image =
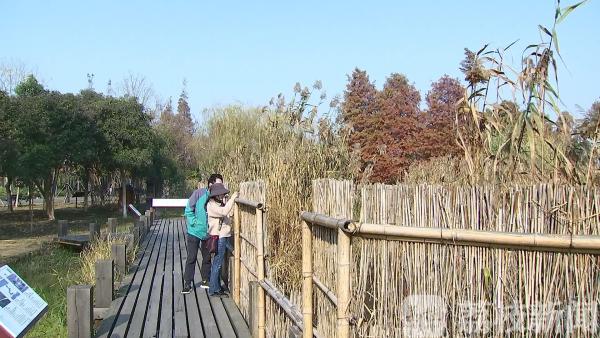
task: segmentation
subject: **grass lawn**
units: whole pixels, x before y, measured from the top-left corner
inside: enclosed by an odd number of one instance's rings
[[[28,337],[67,337],[66,322],[66,290],[68,286],[80,283],[80,257],[79,252],[53,243],[48,243],[43,245],[42,249],[19,258],[10,264],[11,268],[18,274],[48,303],[48,311],[26,336]]]
[[[33,223],[28,208],[19,208],[12,214],[5,208],[0,208],[0,265],[8,264],[15,271],[49,304],[48,311],[42,319],[27,335],[27,337],[66,337],[66,290],[68,286],[81,283],[82,277],[82,262],[79,251],[51,242],[56,236],[57,223],[46,220],[44,212],[38,207],[33,213]],[[89,208],[87,212],[82,208],[59,206],[55,211],[56,219],[65,219],[75,223],[69,230],[75,232],[89,232],[89,222],[96,222],[100,224],[103,232],[107,231],[107,218],[112,217],[117,217],[119,222],[118,231],[126,231],[133,222],[131,217],[123,219],[117,209],[113,207],[99,207]]]

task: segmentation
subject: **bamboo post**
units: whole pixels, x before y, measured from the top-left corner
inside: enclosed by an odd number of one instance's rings
[[[303,286],[302,293],[303,299],[302,303],[303,323],[303,338],[313,338],[313,293],[312,248],[312,234],[310,226],[307,221],[303,221],[302,230],[302,264]]]
[[[74,285],[67,288],[67,322],[68,338],[88,338],[92,337],[93,329],[93,286],[87,285]]]
[[[264,256],[263,224],[263,211],[257,208],[256,211],[257,254],[257,267],[258,281],[259,283],[265,279]],[[259,286],[258,289],[258,304],[257,308],[258,314],[258,338],[265,338],[265,292],[263,288]]]
[[[233,291],[234,291],[233,295],[234,301],[240,307],[240,300],[241,280],[240,276],[241,268],[241,228],[240,209],[238,204],[236,203],[234,207],[234,262],[233,266],[234,268]]]
[[[350,300],[350,265],[351,243],[351,239],[350,235],[338,228],[337,247],[338,262],[337,275],[337,295],[338,299],[337,316],[337,338],[348,338],[350,335],[348,312]]]

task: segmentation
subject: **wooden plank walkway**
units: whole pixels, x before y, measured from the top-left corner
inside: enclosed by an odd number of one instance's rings
[[[206,289],[200,288],[199,258],[194,281],[197,287],[188,295],[181,295],[183,272],[187,256],[186,227],[184,218],[157,220],[144,240],[140,245],[139,254],[123,283],[119,293],[120,297],[113,301],[107,316],[101,323],[96,336],[120,338],[129,337],[225,337],[251,337],[250,331],[239,310],[231,298],[219,298],[209,297]]]

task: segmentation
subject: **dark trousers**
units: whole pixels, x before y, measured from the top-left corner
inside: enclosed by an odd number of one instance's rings
[[[224,286],[228,289],[229,289],[229,284],[230,262],[230,258],[232,255],[233,247],[232,238],[228,238],[227,247],[225,254],[221,272],[221,279],[223,282]]]
[[[211,255],[208,251],[206,245],[206,241],[203,241],[196,237],[189,234],[187,234],[187,256],[183,278],[185,282],[193,281],[194,277],[197,259],[198,251],[200,249],[202,257],[200,273],[203,281],[208,281],[210,276],[211,264]]]

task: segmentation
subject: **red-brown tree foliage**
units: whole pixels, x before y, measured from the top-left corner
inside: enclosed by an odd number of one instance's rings
[[[373,181],[391,183],[400,180],[403,173],[417,157],[418,143],[417,136],[419,129],[418,119],[420,114],[419,106],[420,100],[420,95],[418,91],[408,80],[404,75],[393,73],[387,79],[382,90],[378,92],[376,98],[377,118],[376,123],[380,127],[378,131],[379,135],[378,139],[380,152],[374,164],[372,176]]]
[[[350,149],[356,152],[360,159],[361,163],[361,170],[364,171],[369,164],[373,161],[372,154],[366,152],[363,148],[370,137],[375,131],[373,130],[374,124],[372,120],[375,107],[375,98],[377,91],[366,72],[356,68],[348,79],[348,83],[344,95],[344,100],[342,104],[342,121],[350,131],[348,139],[348,145]]]
[[[405,76],[398,74],[393,74],[388,78],[382,91],[377,91],[365,71],[355,69],[349,80],[344,96],[344,102],[342,106],[342,120],[350,128],[349,145],[358,155],[361,161],[363,174],[369,175],[369,180],[377,182],[386,182],[390,183],[399,180],[404,170],[408,168],[416,154],[416,143],[415,137],[418,130],[418,123],[420,94],[408,81]]]
[[[421,118],[422,128],[418,138],[421,144],[419,148],[419,159],[426,159],[448,155],[458,155],[463,152],[456,141],[456,117],[457,103],[464,95],[465,90],[458,80],[445,75],[437,81],[433,83],[426,97],[428,107]]]

